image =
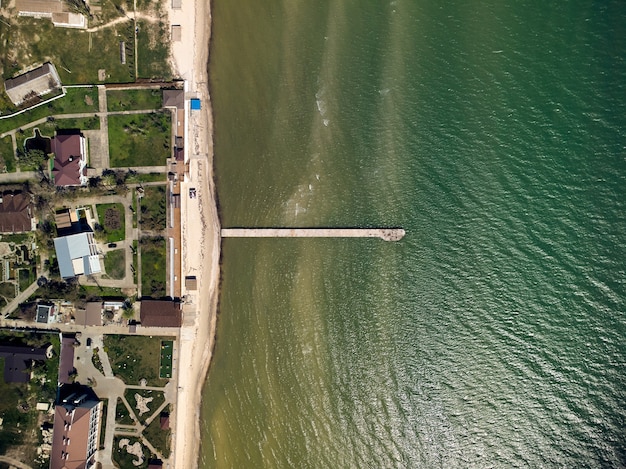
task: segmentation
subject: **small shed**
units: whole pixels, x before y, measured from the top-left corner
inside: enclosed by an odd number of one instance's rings
[[[185,279],[185,288],[188,290],[197,290],[197,277],[195,276],[186,276]]]
[[[201,103],[200,99],[194,98],[193,98],[189,101],[191,101],[191,110],[200,110],[201,108]]]
[[[180,42],[182,38],[182,30],[181,25],[172,25],[171,28],[171,41],[174,42]]]

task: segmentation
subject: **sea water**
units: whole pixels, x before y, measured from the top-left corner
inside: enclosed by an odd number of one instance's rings
[[[337,0],[215,0],[213,6],[210,82],[215,116],[215,163],[221,219],[224,227],[403,227],[408,235],[399,243],[370,239],[224,239],[217,346],[203,395],[201,465],[206,468],[555,467],[625,467],[626,463],[626,5],[620,0],[590,2],[393,0],[388,2]]]

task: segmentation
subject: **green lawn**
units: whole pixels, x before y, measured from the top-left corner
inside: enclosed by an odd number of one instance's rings
[[[167,158],[171,156],[170,145],[171,121],[169,112],[161,112],[135,115],[124,115],[108,116],[110,162],[112,167],[161,166],[165,166]]]
[[[160,451],[162,455],[166,458],[170,455],[171,430],[162,430],[160,427],[160,418],[156,417],[150,424],[150,425],[143,430],[143,435],[155,448],[155,449]]]
[[[107,90],[107,105],[108,111],[143,110],[162,109],[162,89],[140,89],[138,90]]]
[[[1,330],[0,339],[2,343],[14,345],[20,344],[35,347],[43,347],[49,344],[53,345],[53,358],[35,366],[35,375],[28,384],[6,383],[0,378],[0,415],[3,419],[3,424],[0,428],[0,454],[4,454],[10,449],[16,450],[24,462],[31,462],[36,455],[36,448],[29,436],[38,432],[38,420],[42,413],[34,409],[37,402],[48,402],[52,403],[56,395],[56,387],[58,379],[58,369],[60,345],[58,334],[34,334],[15,331]],[[0,369],[4,369],[5,358],[0,358]],[[40,384],[43,377],[45,384]],[[22,405],[25,410],[18,410]]]
[[[125,296],[120,288],[111,287],[89,286],[84,285],[80,285],[78,293],[86,297],[91,297],[93,301],[97,298],[124,298]]]
[[[14,172],[16,169],[16,164],[15,153],[13,149],[12,140],[10,136],[6,136],[0,140],[0,172],[6,170],[6,172]]]
[[[0,120],[0,132],[17,129],[31,122],[54,115],[62,114],[85,113],[94,113],[98,111],[98,94],[96,86],[86,88],[68,88],[65,96],[11,118]]]
[[[160,370],[160,378],[171,378],[172,370],[173,341],[162,341],[161,344]]]
[[[165,230],[167,222],[166,205],[166,190],[165,186],[148,186],[144,188],[144,193],[142,198],[140,207],[141,213],[140,224],[142,229],[146,230],[159,231]]]
[[[43,134],[52,135],[54,131],[58,130],[71,129],[90,130],[100,130],[100,119],[94,115],[93,117],[77,118],[58,118],[53,121],[46,123],[39,127]]]
[[[114,437],[112,452],[112,457],[117,466],[124,469],[129,468],[144,469],[148,467],[150,455],[151,457],[150,450],[136,437],[123,436],[119,435]],[[133,445],[137,442],[140,442],[144,458],[142,463],[138,465],[133,464],[139,461],[137,457],[128,453],[126,447],[120,449],[120,440],[125,439],[129,440],[129,445]]]
[[[125,249],[117,249],[106,253],[104,259],[104,264],[106,273],[110,278],[119,280],[125,278],[125,273],[126,253]]]
[[[126,406],[123,402],[121,398],[118,398],[117,402],[116,411],[116,423],[126,425],[131,425],[135,423],[130,414]]]
[[[142,238],[140,241],[141,257],[141,295],[155,298],[161,298],[166,296],[166,241],[162,238]]]
[[[114,374],[130,385],[139,385],[141,379],[145,378],[149,386],[164,387],[169,380],[159,378],[160,342],[171,338],[164,337],[133,336],[119,335],[105,335],[104,340],[105,350],[109,357]]]
[[[144,425],[146,420],[147,419],[152,416],[157,409],[162,405],[165,400],[164,393],[160,391],[150,390],[130,389],[126,389],[124,396],[131,407],[138,420]],[[153,398],[147,405],[149,411],[139,415],[139,411],[137,408],[137,402],[134,394],[138,394],[144,398]]]
[[[163,79],[167,81],[171,80],[172,76],[172,72],[169,66],[169,50],[170,46],[169,37],[170,32],[168,26],[165,22],[153,23],[139,20],[137,24],[139,31],[137,39],[138,49],[138,74],[140,78],[148,78]]]
[[[134,182],[138,183],[161,182],[166,182],[167,178],[167,174],[164,172],[160,173],[150,173],[146,174],[142,173],[141,174],[137,173],[133,175],[129,176],[128,181],[130,183]]]
[[[100,204],[96,205],[97,212],[100,226],[102,227],[107,243],[114,243],[125,239],[125,217],[124,206],[119,203],[115,203],[111,204]]]

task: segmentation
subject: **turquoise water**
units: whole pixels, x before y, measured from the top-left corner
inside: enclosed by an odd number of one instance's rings
[[[436,2],[423,0],[298,2],[282,0],[228,2],[215,0],[210,74],[215,116],[216,171],[222,226],[403,226],[408,234],[399,244],[372,240],[225,240],[217,345],[203,396],[201,465],[205,467],[626,467],[626,291],[624,262],[626,258],[626,8],[622,2],[554,2],[523,1]]]

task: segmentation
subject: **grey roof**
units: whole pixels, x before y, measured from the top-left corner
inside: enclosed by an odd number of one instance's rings
[[[43,305],[41,304],[37,306],[36,315],[36,322],[41,323],[47,323],[49,318],[50,311],[53,307],[50,305]]]
[[[63,237],[55,238],[54,241],[61,277],[66,278],[74,277],[83,273],[87,275],[100,272],[101,271],[95,246],[92,240],[92,233],[84,232]],[[73,260],[79,260],[82,265],[82,271],[76,271]]]

